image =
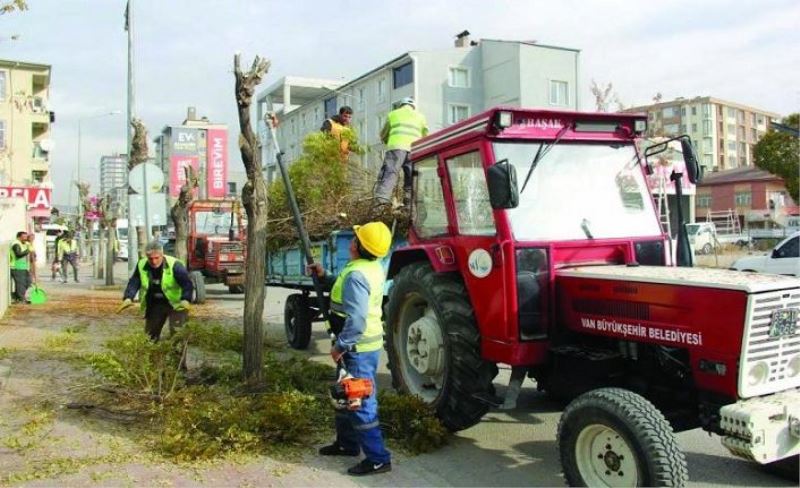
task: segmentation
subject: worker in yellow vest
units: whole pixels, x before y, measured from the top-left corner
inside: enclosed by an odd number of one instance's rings
[[[16,238],[12,243],[9,254],[11,274],[14,284],[13,302],[18,303],[27,303],[25,295],[32,282],[30,273],[31,267],[31,258],[33,255],[33,247],[29,240],[29,235],[26,231],[21,231],[16,233]]]
[[[133,298],[139,293],[141,309],[145,317],[145,331],[155,343],[159,340],[164,325],[169,318],[170,335],[174,333],[176,328],[181,326],[186,322],[193,292],[193,286],[187,269],[181,261],[173,257],[164,255],[162,244],[158,241],[151,241],[145,249],[146,258],[139,260],[135,269],[129,280],[123,296],[123,302],[117,310],[118,313],[132,305]]]
[[[64,233],[64,237],[59,241],[57,248],[57,259],[61,264],[61,273],[62,283],[67,283],[67,265],[69,264],[72,268],[74,282],[79,282],[78,276],[79,256],[79,248],[78,243],[73,236],[73,232],[69,231]]]
[[[348,161],[350,150],[350,139],[354,136],[350,124],[353,112],[352,108],[348,106],[344,106],[339,109],[338,115],[335,115],[325,120],[320,129],[324,133],[329,134],[339,141],[341,159],[344,164]]]
[[[371,222],[361,226],[354,226],[354,236],[349,249],[351,259],[345,266],[334,282],[330,295],[330,325],[337,335],[330,352],[332,359],[338,364],[342,361],[347,372],[354,377],[369,379],[376,386],[376,372],[383,343],[382,306],[385,275],[381,260],[389,251],[392,239],[391,232],[383,222]],[[377,389],[373,388],[373,393],[363,401],[359,410],[336,410],[336,440],[330,445],[320,448],[319,453],[324,456],[358,456],[362,451],[366,459],[347,470],[349,474],[357,476],[381,473],[391,471],[391,455],[385,448],[378,418]],[[309,271],[324,279],[326,270],[318,263],[309,266]]]
[[[407,97],[402,99],[398,108],[388,113],[386,122],[381,131],[381,139],[386,145],[386,151],[375,189],[375,199],[377,204],[389,204],[398,178],[401,167],[404,175],[404,192],[403,203],[406,207],[410,204],[412,177],[412,170],[409,155],[412,143],[428,134],[427,122],[423,114],[416,110],[416,104],[413,98]]]

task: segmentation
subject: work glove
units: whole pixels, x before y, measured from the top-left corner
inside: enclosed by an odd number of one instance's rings
[[[185,300],[181,300],[179,304],[175,308],[176,311],[183,311],[187,312],[189,311],[191,306],[189,301]]]
[[[133,305],[133,303],[131,299],[124,299],[120,306],[117,308],[116,313],[120,313],[127,308]]]

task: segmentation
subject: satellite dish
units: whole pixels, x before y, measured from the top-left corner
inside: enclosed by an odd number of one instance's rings
[[[47,138],[40,141],[39,142],[39,146],[42,150],[46,152],[50,152],[53,149],[54,143],[52,139]]]
[[[164,182],[164,175],[162,170],[152,163],[142,163],[130,170],[128,177],[129,184],[132,189],[139,194],[159,192],[163,186]]]

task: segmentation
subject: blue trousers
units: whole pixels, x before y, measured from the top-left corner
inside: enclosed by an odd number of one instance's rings
[[[368,352],[347,352],[343,357],[347,371],[354,377],[370,379],[375,386],[373,394],[362,402],[362,408],[356,411],[337,411],[336,418],[337,443],[345,450],[362,450],[366,459],[374,463],[390,463],[391,455],[385,448],[378,418],[377,387],[375,375],[381,350]]]

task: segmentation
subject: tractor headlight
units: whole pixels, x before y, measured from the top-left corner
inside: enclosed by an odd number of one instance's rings
[[[800,373],[800,354],[796,354],[787,364],[785,370],[787,377],[792,378],[797,377]]]
[[[760,384],[766,381],[769,375],[769,367],[767,363],[762,361],[751,366],[747,374],[747,381],[750,386],[755,386]]]

